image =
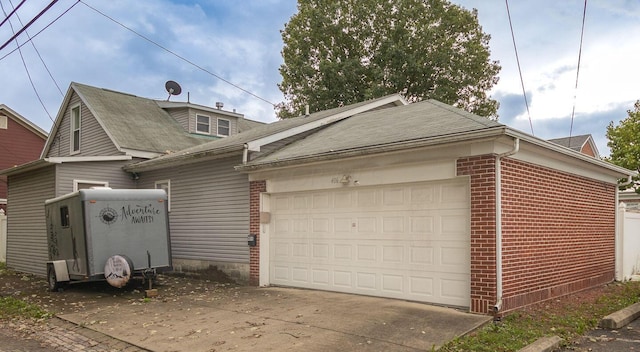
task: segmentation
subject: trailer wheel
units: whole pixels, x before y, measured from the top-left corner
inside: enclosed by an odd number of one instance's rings
[[[62,284],[57,279],[55,270],[53,264],[48,264],[47,267],[47,276],[48,286],[49,290],[53,292],[58,291],[61,287],[62,289]]]

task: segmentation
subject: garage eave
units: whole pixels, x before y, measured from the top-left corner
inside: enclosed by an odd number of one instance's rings
[[[321,161],[325,161],[383,153],[400,151],[403,150],[469,141],[475,141],[480,139],[495,138],[499,137],[505,133],[505,126],[498,126],[485,129],[421,139],[417,139],[384,144],[328,152],[311,155],[307,155],[278,160],[270,160],[262,162],[260,160],[244,165],[235,166],[237,171],[249,172],[272,168],[284,167]]]

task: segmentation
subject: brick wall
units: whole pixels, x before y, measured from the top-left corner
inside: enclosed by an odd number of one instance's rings
[[[496,301],[496,260],[495,197],[495,157],[491,156],[479,156],[481,157],[462,158],[457,161],[457,176],[470,175],[471,213],[471,304],[470,311],[487,314]]]
[[[259,285],[259,271],[260,259],[259,255],[260,243],[260,195],[262,192],[266,192],[266,181],[250,181],[250,234],[254,234],[257,235],[257,245],[254,247],[250,247],[250,264],[249,285]]]
[[[615,273],[615,185],[584,178],[512,159],[502,160],[503,273],[503,312],[533,303],[567,294],[612,281]]]

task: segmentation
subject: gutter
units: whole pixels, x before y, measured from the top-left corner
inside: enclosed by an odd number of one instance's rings
[[[518,137],[514,137],[514,145],[511,151],[496,155],[495,173],[496,215],[495,221],[496,233],[496,302],[492,309],[495,315],[502,309],[503,281],[503,272],[502,249],[502,203],[501,198],[502,194],[501,187],[501,159],[518,153],[520,145],[520,140]]]

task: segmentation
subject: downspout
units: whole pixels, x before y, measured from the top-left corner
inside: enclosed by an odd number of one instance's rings
[[[243,157],[242,161],[243,165],[247,164],[248,160],[248,144],[246,143],[244,144],[243,153]]]
[[[513,149],[504,153],[496,155],[495,171],[496,217],[496,286],[496,303],[493,307],[494,314],[499,312],[502,308],[503,283],[502,252],[502,206],[501,173],[501,159],[518,153],[519,149],[520,139],[515,136]]]

